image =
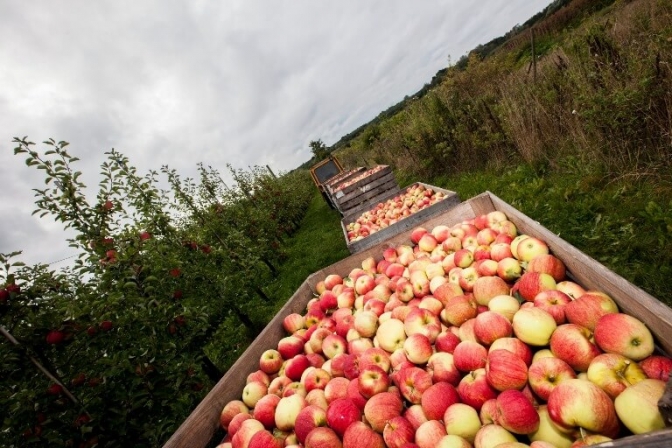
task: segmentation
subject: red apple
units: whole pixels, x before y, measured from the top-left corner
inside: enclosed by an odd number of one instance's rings
[[[496,400],[498,412],[498,418],[497,423],[510,432],[516,434],[529,434],[535,432],[539,427],[540,419],[536,410],[523,393],[517,390],[507,390],[499,394]]]
[[[382,435],[376,432],[363,422],[359,421],[360,422],[355,422],[346,429],[343,438],[343,448],[356,448],[360,447],[385,448],[385,446]]]
[[[368,365],[360,370],[358,381],[359,392],[367,399],[388,389],[390,382],[389,378],[386,372],[376,365]]]
[[[532,352],[529,346],[519,339],[514,337],[509,337],[507,338],[502,338],[495,340],[488,350],[489,352],[500,349],[508,350],[524,361],[527,366],[530,366],[532,362]]]
[[[639,362],[639,365],[649,378],[654,379],[659,379],[667,382],[670,377],[670,372],[672,372],[672,359],[659,355],[652,355]]]
[[[295,421],[294,431],[299,442],[304,443],[307,436],[314,428],[327,425],[326,414],[326,410],[319,407],[310,405],[302,409],[298,414]]]
[[[652,354],[655,348],[652,334],[643,322],[636,318],[627,314],[619,313],[613,313],[602,316],[595,325],[594,336],[596,344],[604,351],[610,353],[616,353],[622,355],[635,361],[643,360]]]
[[[576,373],[569,364],[559,358],[551,357],[546,357],[534,361],[529,368],[528,373],[528,377],[529,385],[537,396],[547,402],[551,392],[557,385],[566,380],[576,378]]]
[[[435,420],[429,420],[429,421],[422,423],[415,433],[415,442],[419,448],[435,448],[441,439],[447,434],[445,426],[441,421]]]
[[[275,425],[275,410],[281,398],[273,394],[262,396],[257,402],[253,411],[253,417],[264,425],[265,428],[272,429]]]
[[[444,302],[444,310],[441,312],[440,317],[445,324],[459,326],[468,320],[476,317],[477,313],[477,304],[471,295],[459,295],[451,298],[446,302]]]
[[[485,312],[478,314],[474,325],[474,331],[477,338],[482,344],[488,346],[498,339],[503,338],[507,338],[511,336],[513,332],[512,324],[503,316],[497,313],[490,311],[485,311]]]
[[[462,376],[460,372],[454,364],[454,358],[451,353],[443,352],[436,352],[430,357],[426,367],[427,372],[432,376],[432,380],[434,383],[441,382],[445,382],[457,386]]]
[[[229,424],[234,417],[239,414],[249,414],[249,408],[240,400],[231,400],[224,406],[220,415],[220,424],[222,428],[226,431],[228,431]]]
[[[500,391],[515,389],[519,390],[523,388],[527,382],[528,378],[527,371],[527,364],[515,354],[507,350],[495,350],[488,353],[486,366],[485,368],[487,381],[492,387]]]
[[[573,324],[564,324],[557,327],[550,339],[550,347],[553,355],[565,361],[575,370],[582,372],[586,372],[591,362],[600,352],[599,348],[589,340],[592,336],[591,331],[584,327]]]
[[[341,440],[334,430],[328,427],[316,427],[306,437],[304,448],[343,448]]]
[[[525,300],[531,303],[539,293],[543,291],[556,289],[556,281],[548,274],[536,272],[525,272],[516,283],[512,289],[512,292],[516,292]]]
[[[596,322],[604,315],[619,312],[618,307],[611,297],[604,293],[597,291],[588,291],[578,298],[569,303],[565,307],[565,314],[568,322],[588,328],[591,332],[594,331]]]
[[[392,418],[386,422],[383,432],[384,443],[390,448],[400,448],[413,442],[415,438],[415,429],[405,417],[401,416],[397,416]]]
[[[403,397],[411,403],[416,404],[420,403],[422,395],[432,384],[431,374],[418,367],[408,367],[399,371],[396,383]]]
[[[324,391],[327,402],[330,403],[338,398],[344,398],[348,397],[347,390],[351,380],[344,377],[333,377],[327,384]]]
[[[566,294],[556,289],[557,290],[551,290],[543,291],[536,296],[533,301],[535,306],[542,309],[550,314],[555,320],[557,325],[560,325],[566,322],[564,307],[573,300]]]
[[[564,263],[558,258],[550,254],[542,254],[533,258],[528,262],[527,269],[528,272],[537,272],[549,274],[554,278],[557,283],[565,279],[566,269]]]
[[[482,345],[474,341],[464,340],[457,345],[453,353],[453,361],[456,368],[463,372],[470,372],[485,367],[487,359],[487,349]]]
[[[445,382],[440,382],[432,385],[424,392],[421,398],[421,405],[428,419],[433,420],[441,420],[447,408],[451,405],[460,401],[459,396],[454,386]]]
[[[458,385],[457,390],[462,402],[470,406],[479,411],[483,405],[487,400],[496,398],[498,392],[487,382],[485,369],[478,369],[465,375]]]
[[[364,410],[364,415],[367,421],[376,432],[383,433],[387,422],[401,415],[403,408],[403,403],[400,397],[394,393],[390,392],[383,392],[371,397],[366,403]]]
[[[353,423],[361,420],[362,413],[355,403],[351,400],[347,398],[338,398],[330,403],[327,409],[327,423],[341,438],[348,427]]]
[[[647,378],[646,374],[636,362],[622,355],[613,353],[604,353],[595,357],[590,364],[586,373],[588,380],[599,386],[602,389],[613,399],[630,386],[639,382]]]
[[[475,299],[478,304],[487,306],[490,300],[494,297],[501,295],[508,295],[510,291],[508,284],[501,278],[497,276],[488,276],[486,277],[478,277],[473,284],[473,294]]]
[[[260,370],[267,374],[273,374],[277,373],[280,369],[284,361],[281,356],[279,351],[272,349],[267,350],[261,355],[259,365]]]

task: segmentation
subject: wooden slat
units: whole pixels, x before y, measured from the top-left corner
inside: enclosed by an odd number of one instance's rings
[[[668,448],[672,447],[672,429],[668,428],[663,430],[637,435],[625,437],[611,441],[602,443],[597,445],[592,445],[596,448],[649,448]]]
[[[339,193],[346,195],[352,191],[361,187],[369,183],[374,180],[389,174],[393,172],[389,166],[384,166],[380,170],[370,174],[351,185],[349,185],[339,190],[335,190],[334,193],[340,195]]]
[[[392,173],[388,173],[385,175],[372,180],[351,191],[344,196],[336,197],[335,198],[336,203],[342,208],[351,208],[361,203],[365,200],[380,193],[390,189],[394,186],[398,187],[395,179]]]
[[[351,170],[345,171],[335,176],[330,179],[324,184],[327,188],[329,193],[331,193],[333,187],[340,183],[348,180],[358,175],[366,169],[365,167],[358,167]]]

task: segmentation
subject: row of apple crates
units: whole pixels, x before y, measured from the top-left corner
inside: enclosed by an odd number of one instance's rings
[[[659,353],[672,354],[672,310],[652,296],[619,276],[488,191],[477,196],[442,211],[437,215],[415,220],[412,224],[430,229],[438,225],[452,225],[492,211],[502,211],[517,227],[519,232],[542,239],[547,243],[551,251],[565,263],[568,277],[588,289],[602,291],[611,296],[623,312],[633,315],[646,323],[656,340]],[[361,267],[362,261],[371,256],[380,259],[384,249],[410,243],[411,230],[407,229],[354,254],[309,276],[266,327],[165,444],[165,448],[189,447],[194,448],[203,448],[216,445],[222,437],[219,421],[221,410],[228,401],[240,398],[248,374],[257,370],[261,354],[266,350],[276,348],[279,340],[285,336],[282,321],[290,313],[304,313],[308,302],[314,297],[317,283],[330,274],[345,276],[355,267]],[[635,446],[653,448],[672,447],[672,402],[672,385],[668,383],[666,393],[659,404],[662,414],[666,416],[668,428],[660,431],[618,439],[604,446],[617,447]]]

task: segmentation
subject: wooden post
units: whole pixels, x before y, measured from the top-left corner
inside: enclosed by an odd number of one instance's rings
[[[277,179],[277,177],[271,169],[269,165],[266,165],[266,167],[270,174],[276,179]]]

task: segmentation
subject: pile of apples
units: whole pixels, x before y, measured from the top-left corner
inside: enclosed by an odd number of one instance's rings
[[[385,165],[378,165],[347,181],[340,183],[333,191],[336,192],[341,190],[360,181],[385,168]]]
[[[359,216],[355,221],[347,224],[346,228],[348,241],[358,241],[407,217],[446,198],[445,194],[439,191],[435,191],[431,188],[427,188],[421,184],[414,184],[406,189],[402,194],[386,201],[378,203],[375,207]]]
[[[616,304],[605,292],[591,291],[566,278],[565,264],[550,252],[547,243],[533,236],[517,235],[517,227],[498,210],[449,227],[441,224],[430,231],[416,227],[411,234],[412,244],[385,249],[381,259],[368,258],[344,277],[332,273],[319,283],[305,313],[288,315],[282,322],[287,335],[259,358],[259,369],[249,375],[240,399],[225,404],[219,420],[227,435],[218,448],[304,447],[309,448],[409,448],[580,447],[664,428],[664,422],[657,406],[672,368],[672,359],[654,352],[654,339],[644,322],[620,312]]]

